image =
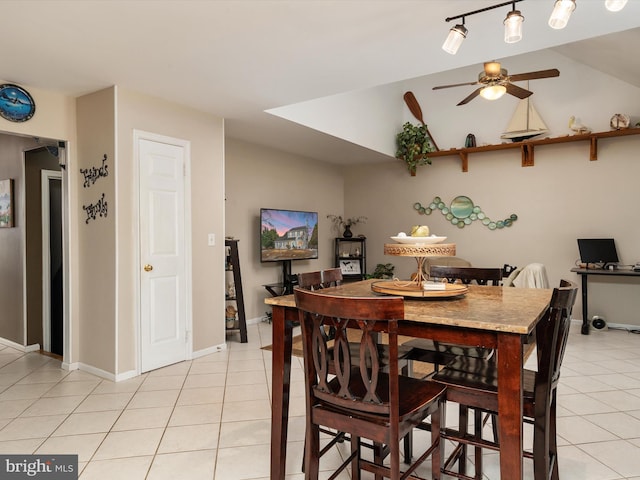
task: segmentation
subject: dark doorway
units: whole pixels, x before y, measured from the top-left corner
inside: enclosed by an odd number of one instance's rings
[[[63,308],[64,278],[63,280],[62,195],[61,171],[58,161],[56,147],[41,147],[25,152],[25,201],[26,255],[27,339],[29,345],[40,344],[43,351],[62,356],[64,351],[63,330],[64,317]]]

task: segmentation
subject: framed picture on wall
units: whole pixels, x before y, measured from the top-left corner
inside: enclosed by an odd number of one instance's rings
[[[0,180],[0,228],[9,228],[14,226],[13,197],[13,179],[7,179],[5,180]]]

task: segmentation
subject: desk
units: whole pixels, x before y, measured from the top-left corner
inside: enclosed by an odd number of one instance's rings
[[[399,334],[474,346],[482,346],[497,349],[498,375],[499,379],[498,392],[499,435],[501,440],[500,469],[502,479],[517,480],[522,479],[523,471],[522,448],[523,444],[522,433],[523,350],[527,338],[548,307],[552,289],[527,289],[471,285],[467,294],[463,297],[455,299],[425,300],[405,299],[405,320],[398,323]],[[273,355],[272,376],[271,480],[284,480],[285,474],[290,382],[293,322],[298,320],[293,294],[265,299],[265,303],[272,306]],[[372,279],[323,290],[323,293],[345,296],[373,296],[371,289]]]
[[[587,286],[588,282],[588,276],[591,275],[618,276],[625,276],[640,277],[640,273],[632,270],[614,270],[598,269],[572,268],[571,271],[581,276],[582,307],[583,317],[583,323],[581,329],[581,333],[585,335],[589,334],[588,303],[588,290]]]

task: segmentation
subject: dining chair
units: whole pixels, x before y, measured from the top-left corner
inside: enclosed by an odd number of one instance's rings
[[[433,341],[429,339],[412,339],[403,345],[411,349],[410,360],[424,362],[433,364],[436,373],[442,365],[446,365],[459,357],[488,358],[493,354],[493,349],[481,347],[476,347]],[[502,268],[486,268],[466,266],[444,265],[432,265],[429,270],[429,279],[442,280],[452,283],[458,282],[467,285],[472,284],[496,286],[500,285],[503,277]],[[466,429],[469,422],[469,408],[463,405],[459,407],[458,418],[461,430],[466,433]],[[484,419],[478,410],[474,412],[475,423],[483,424],[488,422],[490,415],[485,415]],[[460,456],[466,457],[467,449],[463,444],[460,448]],[[465,472],[465,465],[461,465],[461,471]],[[497,438],[497,430],[494,430],[494,438]],[[495,429],[496,422],[491,422]]]
[[[352,479],[359,479],[362,470],[373,473],[377,478],[382,476],[396,480],[401,479],[400,462],[400,440],[414,428],[420,428],[424,420],[431,417],[431,444],[405,471],[412,472],[430,456],[432,461],[432,479],[440,478],[440,462],[442,445],[440,441],[440,411],[444,406],[444,386],[432,382],[401,375],[398,357],[398,321],[404,318],[404,299],[400,297],[341,297],[295,287],[294,293],[303,339],[306,415],[305,462],[305,480],[318,480],[321,449],[319,435],[321,426],[348,433],[350,437],[350,454],[332,475],[336,476],[350,465]],[[384,447],[369,461],[361,455],[362,438]],[[352,355],[348,339],[348,330],[359,331],[360,341],[359,356]],[[385,333],[388,339],[386,345],[390,352],[388,365],[383,364],[379,354],[380,333]],[[332,356],[327,336],[323,334],[326,326],[335,329]],[[329,373],[332,362],[335,375]],[[388,455],[389,463],[383,461]]]
[[[333,268],[317,271],[299,273],[297,274],[298,286],[305,289],[311,290],[315,290],[337,286],[342,283],[343,277],[340,268]]]
[[[340,268],[332,268],[318,271],[306,272],[297,274],[298,286],[304,289],[314,291],[341,285],[343,277]],[[400,367],[403,375],[410,375],[410,364],[407,359],[411,352],[411,348],[400,345],[398,349],[398,357],[400,360]],[[381,357],[382,365],[389,365],[389,350],[388,345],[380,344],[378,353]],[[344,433],[323,430],[323,432],[336,437],[326,446],[325,451],[329,449],[334,443],[341,442],[344,438]],[[405,438],[405,462],[408,462],[412,454],[412,439],[410,436]],[[359,357],[360,342],[350,341],[348,343],[351,355]],[[328,340],[332,340],[335,336],[335,330],[332,326],[324,329]],[[333,361],[329,365],[330,373],[335,373]],[[328,352],[331,356],[334,350],[330,345]]]
[[[460,355],[466,355],[475,357],[486,358],[492,354],[493,350],[480,347],[462,346],[449,343],[437,342],[427,339],[414,339],[402,344],[412,349],[410,356],[411,360],[424,362],[433,364],[436,372],[441,365],[445,365],[454,360]],[[431,279],[441,279],[451,283],[458,281],[466,285],[472,284],[485,285],[500,285],[502,278],[502,268],[489,268],[446,266],[430,266],[429,275]]]
[[[577,284],[563,279],[552,292],[549,309],[535,327],[537,370],[525,369],[523,373],[523,422],[533,424],[533,449],[524,456],[533,459],[535,480],[559,480],[558,470],[556,428],[556,393],[571,320],[571,313],[577,294]],[[466,357],[459,357],[431,378],[447,387],[447,400],[497,415],[497,389],[499,380],[497,376],[497,365],[494,358],[485,359]],[[500,442],[483,439],[481,425],[476,425],[474,434],[470,435],[460,429],[442,428],[442,438],[456,441],[459,445],[468,444],[476,446],[475,477],[466,476],[460,466],[466,463],[466,456],[459,455],[460,449],[456,448],[443,465],[443,473],[466,479],[482,479],[482,448],[500,450]],[[450,468],[457,462],[459,466],[457,473]]]

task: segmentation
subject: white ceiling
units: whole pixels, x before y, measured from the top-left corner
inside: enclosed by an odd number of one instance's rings
[[[502,22],[509,6],[465,18],[469,34],[456,57],[444,53],[440,47],[451,25],[443,19],[502,2],[486,0],[232,0],[109,0],[105,1],[3,0],[0,4],[4,19],[0,34],[0,42],[4,46],[0,70],[0,78],[11,82],[77,96],[115,85],[161,97],[225,118],[227,136],[317,159],[341,164],[379,160],[388,156],[270,114],[264,111],[319,98],[381,86],[381,92],[404,91],[402,82],[445,71],[476,64],[480,71],[482,62],[554,47],[556,51],[640,87],[640,62],[632,60],[634,46],[640,43],[640,0],[631,0],[622,12],[615,14],[604,10],[604,0],[577,0],[577,8],[565,30],[555,31],[546,25],[554,0],[527,0],[516,4],[525,17],[523,41],[509,46],[502,41]],[[400,94],[396,108],[405,108]]]

